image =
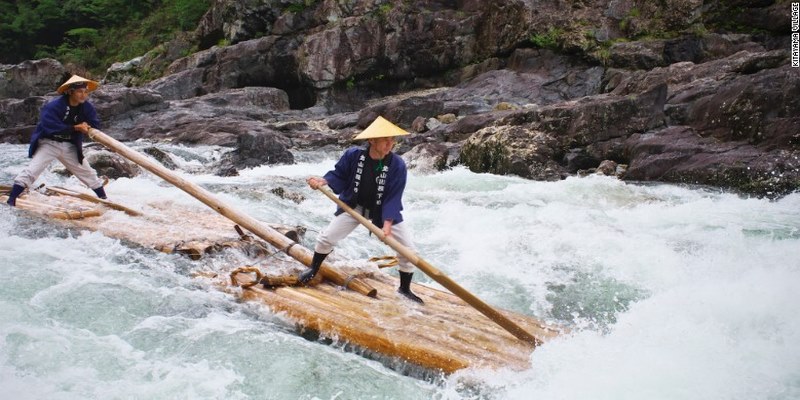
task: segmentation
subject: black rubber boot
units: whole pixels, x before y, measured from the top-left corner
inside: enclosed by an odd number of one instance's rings
[[[25,187],[17,184],[14,184],[8,198],[7,203],[11,206],[15,206],[17,197],[25,190]]]
[[[96,194],[98,198],[103,199],[107,199],[107,197],[103,186],[93,190]]]
[[[410,284],[412,280],[413,273],[404,272],[400,271],[400,287],[398,288],[398,292],[406,297],[411,300],[419,303],[424,304],[423,300],[410,291]]]
[[[318,272],[321,265],[325,259],[329,255],[315,252],[309,270],[305,271],[298,276],[299,283],[306,284],[314,278]]]

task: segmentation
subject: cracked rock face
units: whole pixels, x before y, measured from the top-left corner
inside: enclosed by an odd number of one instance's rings
[[[216,1],[194,32],[165,43],[162,50],[117,65],[93,97],[107,132],[122,140],[149,139],[176,143],[221,145],[234,149],[219,161],[218,170],[227,173],[264,163],[291,163],[294,149],[352,145],[351,138],[380,114],[412,132],[396,149],[417,169],[438,170],[460,162],[477,172],[519,175],[530,179],[553,180],[605,165],[628,165],[613,172],[624,179],[706,184],[776,197],[799,188],[800,69],[787,67],[788,36],[767,26],[787,19],[776,15],[779,4],[768,1],[706,4],[698,0],[542,2],[511,0],[487,1],[319,1],[309,5],[288,7],[279,1]],[[66,69],[54,60],[38,60],[0,68],[0,137],[7,142],[26,143],[38,119],[38,111],[64,77]],[[756,35],[713,30],[727,21],[761,31]],[[144,70],[161,72],[158,78],[140,82]],[[645,32],[657,38],[631,41]],[[188,48],[201,49],[186,56]],[[696,30],[700,23],[709,31]]]

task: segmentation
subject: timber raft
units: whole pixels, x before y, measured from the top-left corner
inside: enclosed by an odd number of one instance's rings
[[[207,254],[228,249],[238,249],[263,261],[259,266],[234,265],[229,270],[198,274],[198,279],[203,279],[245,301],[262,304],[294,325],[303,336],[319,337],[338,344],[355,347],[358,351],[391,367],[416,366],[433,373],[450,373],[467,368],[511,369],[520,370],[527,369],[535,346],[557,336],[561,331],[532,317],[504,310],[491,310],[507,320],[536,340],[522,340],[488,318],[457,295],[414,282],[412,290],[424,299],[425,304],[417,304],[396,293],[398,278],[373,264],[366,268],[344,271],[337,265],[326,262],[319,276],[308,286],[296,286],[296,275],[310,263],[311,252],[300,244],[302,229],[247,220],[254,229],[281,236],[265,242],[251,236],[249,228],[243,230],[218,210],[219,215],[204,209],[168,203],[150,203],[131,208],[124,198],[112,195],[115,202],[99,200],[79,191],[65,188],[47,188],[25,194],[18,199],[18,208],[41,215],[62,225],[96,231],[128,243],[169,253],[181,253],[198,260]],[[284,254],[294,258],[272,257]],[[0,202],[8,197],[0,194]]]

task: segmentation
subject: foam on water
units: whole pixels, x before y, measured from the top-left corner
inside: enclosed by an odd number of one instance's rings
[[[530,288],[534,303],[531,309],[577,327],[577,331],[543,346],[532,355],[533,368],[525,372],[483,375],[502,398],[607,399],[698,399],[795,399],[800,392],[800,350],[795,344],[800,338],[800,324],[794,314],[800,299],[800,195],[795,194],[775,202],[671,186],[633,186],[602,178],[568,180],[550,185],[521,182],[515,190],[505,187],[492,198],[513,199],[507,214],[514,221],[493,232],[514,242],[530,240],[533,251],[518,252],[531,261],[504,267],[505,260],[492,262],[500,253],[485,256],[469,275],[475,275],[482,267],[493,268],[493,275],[509,275]],[[486,228],[466,228],[464,236],[482,235]],[[527,203],[530,208],[518,215],[514,211]],[[458,377],[450,380],[451,388],[459,387]],[[491,240],[487,237],[473,240],[475,244]],[[475,220],[487,218],[485,209]],[[540,290],[548,291],[543,297],[535,294]]]
[[[659,185],[634,185],[603,177],[573,178],[553,183],[477,174],[460,167],[440,174],[410,174],[405,200],[405,218],[413,230],[420,255],[489,303],[570,327],[571,332],[540,347],[531,355],[532,367],[525,371],[464,371],[432,384],[405,377],[361,356],[297,336],[290,322],[256,304],[243,303],[192,277],[192,272],[227,262],[221,258],[204,265],[176,256],[128,246],[98,234],[65,229],[0,206],[0,257],[4,284],[0,288],[0,381],[4,397],[17,399],[158,398],[309,398],[662,399],[794,399],[800,397],[800,328],[795,310],[800,300],[800,194],[774,201],[750,199],[706,189]],[[183,168],[199,170],[182,176],[211,190],[227,202],[259,219],[309,227],[304,243],[308,247],[333,216],[334,203],[304,185],[306,175],[321,175],[334,164],[339,152],[299,154],[297,165],[252,168],[233,178],[197,173],[206,161],[220,158],[218,148],[179,148],[175,160]],[[108,190],[135,203],[155,200],[196,206],[197,200],[149,175],[113,181]],[[361,228],[336,248],[337,257],[359,259],[392,252]],[[0,177],[8,181],[25,163],[23,146],[0,145]],[[40,179],[48,184],[81,187],[73,180],[49,172]],[[306,198],[298,204],[270,192],[277,186]],[[415,279],[434,285],[428,278],[415,273]]]

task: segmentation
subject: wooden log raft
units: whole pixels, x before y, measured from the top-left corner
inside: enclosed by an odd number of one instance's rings
[[[307,266],[311,264],[313,253],[290,239],[246,214],[221,202],[213,194],[199,186],[184,179],[156,162],[133,150],[102,132],[96,129],[90,129],[88,135],[94,140],[102,144],[111,150],[151,172],[194,197],[215,211],[246,229]],[[320,272],[323,276],[339,285],[369,296],[375,296],[377,293],[375,289],[352,277],[337,270],[328,263],[323,263]]]
[[[524,370],[530,367],[530,358],[535,345],[516,338],[453,294],[414,283],[413,291],[425,297],[425,305],[420,305],[410,301],[395,292],[396,279],[382,272],[359,277],[382,293],[374,299],[339,290],[330,284],[322,283],[311,288],[302,286],[267,289],[254,282],[266,280],[251,270],[234,271],[230,284],[243,286],[239,293],[244,300],[266,304],[274,312],[284,314],[299,325],[301,330],[318,332],[324,337],[337,340],[383,356],[388,361],[399,361],[435,372],[440,371],[448,374],[464,368],[479,368]],[[536,337],[539,344],[560,334],[556,328],[550,327],[531,317],[507,311],[499,311],[507,317],[511,318]]]
[[[230,281],[230,273],[207,271],[195,273],[199,279],[212,280],[223,289],[239,296],[244,300],[264,305],[279,315],[284,315],[303,332],[313,332],[319,336],[355,346],[364,354],[377,358],[394,368],[403,365],[418,366],[427,371],[450,373],[463,368],[473,367],[527,369],[534,345],[516,339],[452,294],[415,283],[412,289],[426,300],[424,306],[414,303],[396,293],[397,278],[377,269],[367,275],[359,275],[359,279],[380,293],[376,298],[370,298],[325,282],[318,276],[310,287],[296,286],[296,273],[293,261],[262,257],[264,263],[269,262],[269,275],[240,271],[234,274],[237,284],[248,288],[234,287]],[[160,201],[143,205],[143,215],[135,217],[119,212],[107,212],[97,217],[74,220],[59,220],[60,224],[84,228],[148,248],[153,248],[159,243],[187,243],[196,248],[199,256],[227,243],[241,243],[246,246],[256,239],[236,231],[227,219],[215,213],[203,212],[197,207]],[[559,332],[529,316],[498,310],[544,343]],[[50,196],[34,191],[21,199],[64,208],[79,208],[93,205],[84,200],[67,196]],[[264,242],[264,251],[271,254],[280,249]],[[291,232],[290,227],[271,225],[277,231]]]

